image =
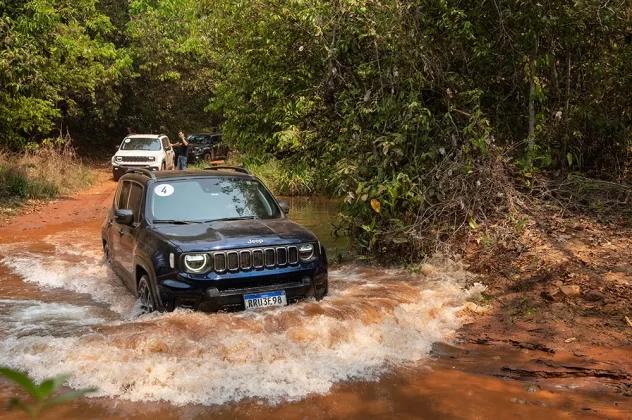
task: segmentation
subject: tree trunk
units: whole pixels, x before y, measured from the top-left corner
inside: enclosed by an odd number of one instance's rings
[[[535,72],[536,59],[538,50],[538,39],[536,35],[534,49],[534,53],[530,60],[529,65],[529,69],[530,91],[528,109],[529,116],[528,137],[528,148],[530,151],[534,149],[535,133],[535,94],[536,90],[535,77],[536,77]]]

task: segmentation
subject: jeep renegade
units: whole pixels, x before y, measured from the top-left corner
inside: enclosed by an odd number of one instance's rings
[[[181,308],[212,312],[223,310],[238,310],[285,305],[303,298],[323,298],[328,291],[327,253],[314,234],[287,218],[288,202],[278,202],[261,181],[242,168],[214,167],[202,171],[154,172],[144,169],[133,169],[121,177],[112,205],[102,226],[102,239],[105,258],[132,293],[138,298],[143,311],[170,311]]]

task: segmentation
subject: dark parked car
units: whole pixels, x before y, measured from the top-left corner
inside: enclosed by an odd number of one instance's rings
[[[217,134],[200,133],[198,134],[191,134],[186,138],[190,145],[188,151],[188,160],[192,162],[197,162],[201,160],[207,161],[211,161],[216,159],[225,157],[224,151],[225,147],[222,147],[221,142],[222,134]]]
[[[113,203],[102,226],[102,238],[105,257],[130,291],[136,295],[145,310],[173,310],[177,307],[205,311],[236,310],[285,305],[306,297],[323,298],[328,292],[327,253],[314,234],[287,218],[288,202],[278,202],[261,181],[242,168],[214,167],[204,171],[152,171],[134,168],[121,177]]]

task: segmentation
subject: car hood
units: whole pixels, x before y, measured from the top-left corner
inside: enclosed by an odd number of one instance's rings
[[[313,241],[317,241],[316,236],[310,231],[286,218],[282,219],[260,220],[243,220],[205,223],[185,225],[155,225],[153,231],[167,240],[184,252],[239,248],[247,248],[264,247]]]

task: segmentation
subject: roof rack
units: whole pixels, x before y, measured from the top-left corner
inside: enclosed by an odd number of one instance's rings
[[[129,168],[126,173],[136,173],[145,175],[152,179],[156,179],[156,178],[155,174],[151,171],[147,169],[141,168]]]
[[[229,166],[212,166],[214,167],[210,167],[203,169],[206,170],[219,170],[226,169],[231,170],[249,175],[252,175],[250,171],[249,171],[245,168],[241,167]]]

